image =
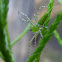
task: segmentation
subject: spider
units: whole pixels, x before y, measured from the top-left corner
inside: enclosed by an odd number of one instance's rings
[[[21,20],[26,21],[31,24],[31,29],[34,34],[34,35],[29,43],[28,48],[29,46],[30,48],[31,43],[35,37],[35,47],[36,45],[36,38],[39,33],[40,33],[42,39],[43,37],[41,31],[41,30],[43,27],[48,28],[43,25],[46,20],[48,16],[49,12],[46,12],[38,21],[38,18],[37,18],[39,14],[41,7],[48,7],[46,6],[40,6],[40,7],[36,15],[36,17],[34,14],[35,18],[34,16],[35,23],[31,22],[33,21],[31,20],[30,19],[27,15],[22,12],[19,11],[18,13],[20,13],[26,17],[28,19],[26,20],[22,18],[20,18]],[[28,57],[29,55],[29,48],[28,49]]]

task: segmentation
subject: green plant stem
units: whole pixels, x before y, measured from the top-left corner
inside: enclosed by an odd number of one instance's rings
[[[0,53],[0,57],[3,59],[1,60],[5,60],[5,59],[1,52]]]
[[[44,21],[44,26],[48,26],[48,22],[50,21],[50,17],[53,7],[54,1],[56,0],[49,0],[48,7],[47,8],[47,12],[49,12],[48,16],[45,22]],[[47,28],[44,27],[42,30],[42,35],[44,36],[47,31]]]
[[[0,46],[1,58],[5,57],[4,58],[6,59],[2,59],[6,62],[15,62],[14,56],[13,55],[12,50],[10,46],[10,41],[8,32],[7,23],[7,18],[8,6],[9,0],[1,0],[0,9]]]
[[[54,33],[54,35],[58,41],[58,42],[61,46],[62,48],[62,41],[57,31],[55,29],[53,33]]]
[[[8,43],[8,47],[11,48],[10,40],[9,36],[8,27],[7,25],[5,26],[6,32]]]
[[[13,47],[23,36],[27,33],[31,26],[29,23],[28,25],[24,31],[25,32],[22,32],[13,42],[12,40],[11,47]]]

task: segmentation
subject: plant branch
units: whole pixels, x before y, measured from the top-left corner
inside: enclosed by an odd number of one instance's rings
[[[29,23],[28,25],[24,31],[25,32],[22,32],[13,42],[12,40],[11,47],[13,47],[23,36],[27,33],[31,26]]]
[[[0,53],[0,56],[4,61],[5,59],[1,52]]]
[[[12,50],[10,46],[10,41],[8,32],[7,23],[7,18],[8,6],[9,0],[1,0],[0,9],[0,47],[1,57],[4,58],[2,57],[6,58],[3,60],[6,62],[15,62],[14,56],[13,55]]]
[[[62,48],[62,41],[57,31],[55,29],[53,33],[54,33],[54,35],[58,41],[58,42],[61,46]]]

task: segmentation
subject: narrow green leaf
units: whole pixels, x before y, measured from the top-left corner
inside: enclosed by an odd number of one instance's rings
[[[62,48],[62,41],[57,31],[55,29],[54,31],[54,35],[58,41],[58,42],[61,46]]]
[[[0,8],[0,52],[1,52],[3,57],[5,58],[4,61],[7,62],[15,62],[13,55],[12,50],[10,46],[10,41],[8,33],[7,24],[7,18],[8,6],[9,0],[2,0],[2,2]]]
[[[12,40],[11,47],[13,47],[23,36],[27,33],[31,26],[31,24],[28,24],[28,25],[24,31],[23,33],[22,31],[22,35],[21,33],[13,42]]]

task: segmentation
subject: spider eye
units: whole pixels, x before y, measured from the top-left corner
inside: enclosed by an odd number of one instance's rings
[[[47,11],[40,19],[38,22],[39,25],[43,25],[47,18],[49,13]]]

